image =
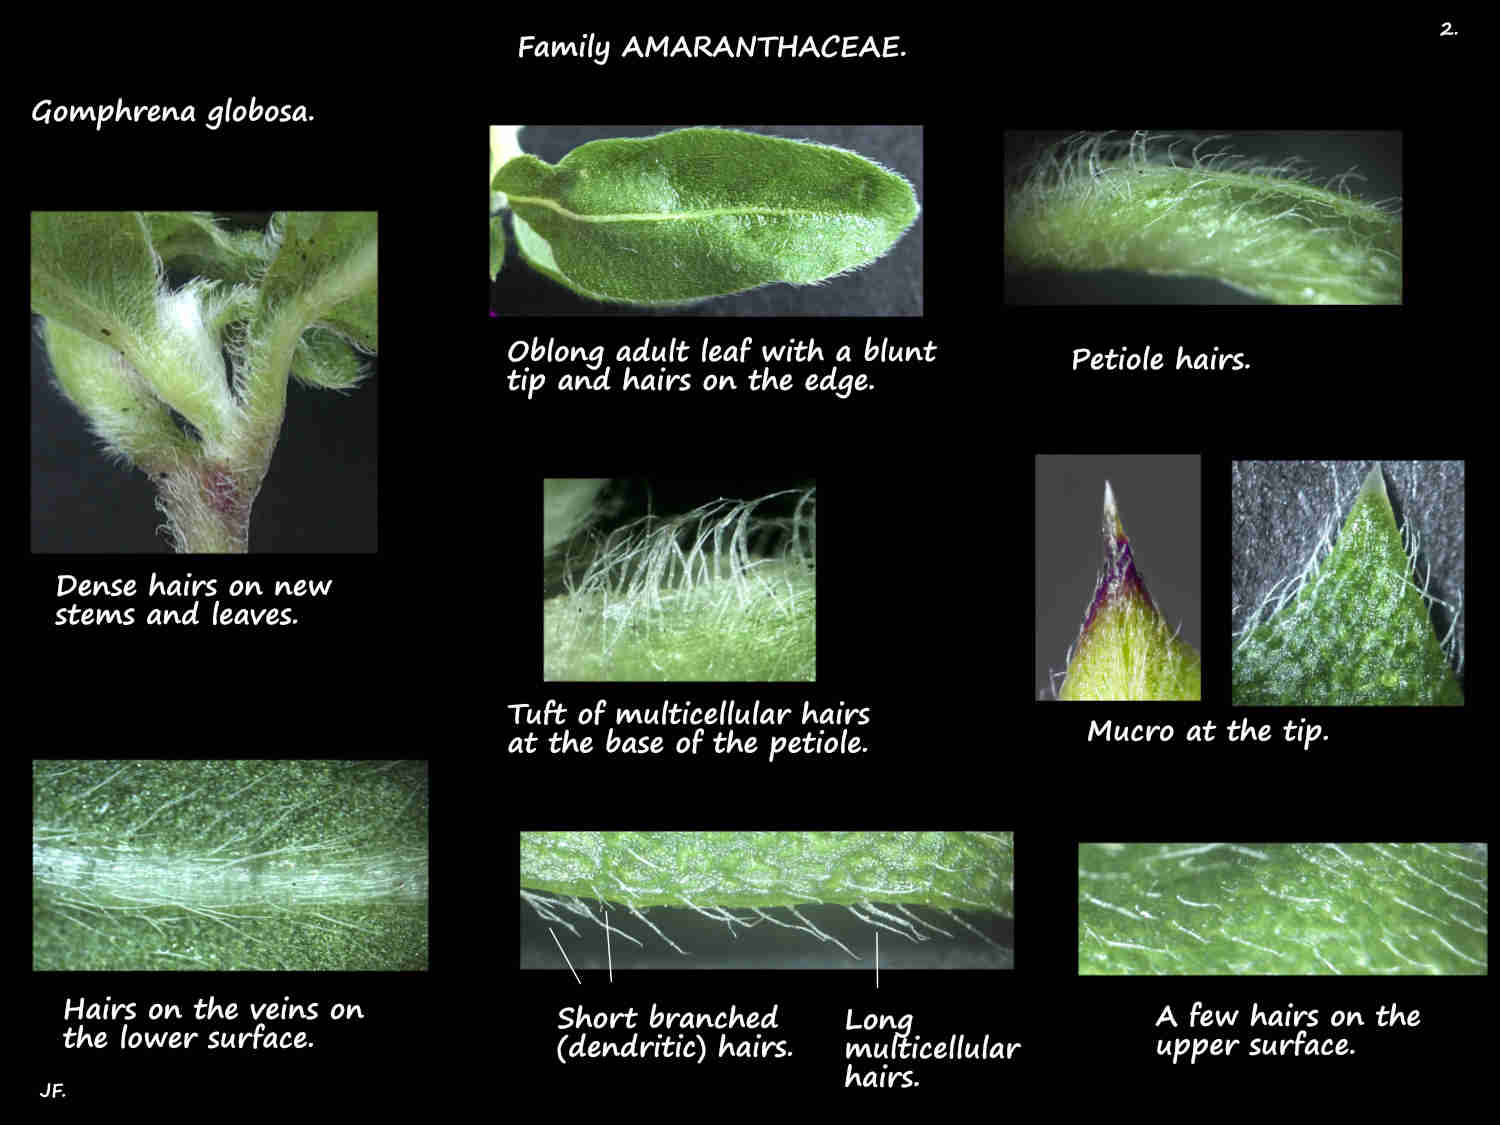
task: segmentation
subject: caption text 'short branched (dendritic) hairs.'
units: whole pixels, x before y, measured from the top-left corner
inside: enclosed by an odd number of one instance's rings
[[[33,762],[33,964],[39,970],[142,969],[235,970],[405,970],[427,968],[428,800],[425,761],[38,760]]]
[[[1399,198],[1368,200],[1352,193],[1364,175],[1353,169],[1317,176],[1297,152],[1276,159],[1243,155],[1253,137],[1197,136],[1147,131],[1076,134],[1059,142],[1043,144],[1009,162],[1005,210],[1005,262],[1008,275],[1017,271],[1137,271],[1158,276],[1209,278],[1271,302],[1294,304],[1399,304],[1402,299],[1402,229]]]
[[[1198,700],[1201,695],[1201,661],[1196,649],[1184,642],[1154,603],[1138,570],[1111,485],[1105,482],[1102,523],[1104,565],[1077,639],[1068,654],[1058,699],[1067,701],[1168,700]]]
[[[606,929],[624,943],[639,945],[647,932],[682,956],[691,955],[670,936],[668,916],[656,908],[683,908],[737,929],[764,926],[794,931],[836,946],[857,961],[857,953],[805,916],[812,907],[831,904],[845,908],[861,922],[916,942],[965,932],[994,944],[976,924],[988,916],[1013,916],[1012,835],[1001,832],[527,832],[521,834],[521,898],[539,916],[574,933]]]
[[[565,593],[543,600],[543,672],[547,681],[812,681],[816,672],[816,490],[812,486],[748,500],[717,499],[678,516],[645,516],[601,535],[575,534],[592,521],[605,481],[549,480],[544,482],[543,555],[580,552],[583,564],[565,571]]]
[[[521,151],[518,126],[491,126],[491,280],[500,272],[507,252],[504,219],[492,212],[508,208],[518,252],[532,269],[588,299],[646,306],[670,306],[736,293],[773,283],[814,284],[868,265],[885,255],[914,223],[920,209],[912,186],[902,175],[860,155],[833,146],[729,129],[686,128],[651,137],[604,139],[582,144],[553,165]]]
[[[248,551],[251,509],[269,468],[285,412],[288,379],[340,391],[352,390],[370,371],[363,358],[377,352],[377,218],[375,212],[278,212],[265,230],[232,230],[206,212],[32,212],[30,302],[59,388],[82,414],[108,454],[150,477],[171,543],[179,552],[240,553]]]
[[[1337,470],[1331,466],[1333,508],[1317,522],[1317,543],[1301,567],[1268,589],[1248,614],[1234,641],[1232,656],[1232,698],[1236,704],[1367,706],[1461,705],[1465,700],[1453,664],[1459,605],[1441,601],[1430,589],[1431,569],[1419,569],[1420,543],[1410,518],[1398,529],[1382,466],[1377,462],[1362,479],[1341,529],[1334,532],[1343,507]],[[1445,636],[1439,636],[1433,615],[1436,608],[1452,616]]]
[[[1455,843],[1137,844],[1081,844],[1079,852],[1079,972],[1087,974],[1278,975],[1487,974],[1487,845]]]

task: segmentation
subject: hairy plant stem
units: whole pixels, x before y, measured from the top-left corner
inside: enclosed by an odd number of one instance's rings
[[[176,550],[180,552],[245,553],[251,507],[267,472],[285,414],[288,380],[346,392],[365,376],[358,355],[377,353],[378,221],[375,212],[277,212],[264,235],[240,237],[220,229],[207,213],[136,212],[32,213],[31,301],[59,386],[115,458],[142,469],[152,480]],[[169,281],[173,268],[202,274],[174,289]]]

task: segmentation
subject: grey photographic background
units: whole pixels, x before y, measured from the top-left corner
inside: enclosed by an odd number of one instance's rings
[[[1349,193],[1374,204],[1403,195],[1403,135],[1398,131],[1306,131],[1272,132],[1221,129],[1152,130],[1156,133],[1190,134],[1201,139],[1225,135],[1227,139],[1204,144],[1202,154],[1221,152],[1271,162],[1300,156],[1310,179],[1319,184],[1353,169],[1347,183]],[[1275,307],[1273,303],[1210,279],[1154,277],[1140,272],[1108,271],[1007,273],[1003,300],[1009,304],[1134,304],[1257,305]],[[1008,174],[1026,160],[1038,145],[1060,142],[1073,131],[1013,131],[1005,134],[1005,158]],[[1192,152],[1191,142],[1178,146],[1179,164]]]
[[[803,316],[921,316],[923,312],[923,216],[920,212],[914,224],[885,256],[867,267],[814,286],[769,285],[743,293],[670,308],[648,308],[587,300],[536,272],[520,257],[507,222],[507,255],[504,267],[491,289],[491,309],[499,315],[564,315],[652,317]],[[836,146],[857,153],[905,177],[914,186],[919,204],[924,204],[923,131],[920,126],[761,126],[725,125],[731,129]],[[647,137],[697,124],[689,122],[673,125],[589,126],[540,125],[524,127],[519,138],[523,151],[554,164],[579,145],[594,140]],[[476,258],[485,240],[476,234]]]
[[[1110,481],[1139,574],[1157,607],[1188,644],[1201,651],[1203,631],[1202,586],[1201,466],[1197,455],[1039,455],[1036,462],[1035,691],[1041,697],[1052,698],[1051,672],[1063,672],[1069,646],[1074,642],[1094,594],[1103,559],[1101,524],[1105,480]]]
[[[1373,461],[1245,461],[1233,463],[1231,492],[1232,514],[1231,612],[1233,632],[1239,632],[1255,607],[1277,581],[1299,571],[1317,546],[1319,531],[1328,515],[1336,515],[1335,537]],[[1461,461],[1381,461],[1382,471],[1399,527],[1409,520],[1420,541],[1417,573],[1419,585],[1431,567],[1430,593],[1456,607],[1462,604],[1465,570],[1464,537],[1465,464]],[[1446,610],[1435,606],[1432,611],[1438,639],[1445,637],[1452,620]],[[1456,623],[1456,653],[1463,652],[1465,621],[1461,612]]]

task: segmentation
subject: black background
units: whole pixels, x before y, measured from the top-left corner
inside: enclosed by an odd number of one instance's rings
[[[215,994],[277,998],[288,988],[357,995],[375,1015],[361,1031],[300,1058],[96,1058],[59,1053],[60,997],[81,990],[164,998],[189,978],[28,978],[14,1020],[24,1039],[16,1083],[67,1082],[74,1104],[122,1110],[242,1091],[255,1107],[516,1104],[561,1093],[575,1109],[747,1093],[758,1109],[845,1102],[880,1111],[1039,1095],[1066,1106],[1186,1105],[1191,1089],[1330,1088],[1345,1106],[1382,1095],[1392,1074],[1425,1089],[1475,1071],[1492,994],[1487,978],[1079,980],[1076,975],[1076,842],[1093,839],[1482,839],[1491,814],[1482,647],[1467,656],[1468,707],[1446,712],[1320,712],[1328,739],[1312,748],[1226,743],[1231,461],[1239,459],[1394,457],[1463,459],[1476,496],[1489,484],[1486,326],[1472,315],[1474,253],[1487,234],[1453,227],[1454,161],[1468,161],[1478,32],[1442,41],[1436,20],[1411,15],[1367,35],[1305,27],[1275,39],[1119,34],[1093,21],[1047,24],[988,33],[918,22],[869,30],[902,35],[907,57],[896,62],[662,63],[592,62],[517,62],[514,29],[459,38],[412,31],[397,63],[318,62],[270,82],[198,70],[189,83],[27,77],[11,111],[28,173],[12,205],[18,270],[25,207],[379,208],[383,217],[377,552],[219,560],[70,555],[69,571],[103,577],[160,570],[335,577],[338,591],[291,630],[214,632],[60,631],[51,626],[58,558],[31,554],[32,468],[54,454],[49,431],[20,438],[29,407],[14,379],[17,464],[12,527],[18,682],[29,728],[85,755],[102,736],[168,755],[315,753],[331,741],[429,749],[440,796],[433,841],[433,971],[420,977],[211,978]],[[487,317],[481,175],[486,125],[509,118],[528,89],[537,123],[748,120],[922,127],[922,316],[721,325],[693,317]],[[1394,309],[1161,306],[1002,308],[999,257],[1000,131],[1145,124],[1200,111],[1216,128],[1402,131],[1407,232],[1407,304]],[[610,828],[1009,829],[1017,833],[1015,971],[889,972],[818,972],[603,972],[523,971],[508,879],[521,829]],[[817,685],[541,687],[535,541],[543,476],[727,477],[816,477],[822,528]],[[1201,458],[1204,703],[1067,708],[1036,702],[1028,499],[1038,454],[1190,454]],[[937,363],[870,370],[876,390],[848,401],[800,394],[518,396],[505,391],[506,349],[520,339],[612,347],[670,335],[734,342],[745,333],[846,342],[938,343]],[[507,756],[511,703],[719,699],[873,706],[872,753],[852,760],[577,759]],[[703,1009],[779,1007],[795,1056],[784,1064],[557,1067],[558,1008],[655,1003]],[[1191,1003],[1422,1008],[1420,1033],[1363,1035],[1354,1059],[1167,1065],[1152,1054],[1160,1008]],[[842,1090],[843,1018],[848,1011],[914,1012],[920,1034],[966,1031],[1025,1043],[1015,1061],[991,1067],[921,1066],[917,1090],[859,1094]],[[29,122],[36,100],[212,103],[251,96],[312,107],[313,126],[53,126]],[[1072,348],[1245,351],[1248,372],[1119,376],[1071,371]],[[1168,746],[1088,742],[1088,718],[1176,724]],[[1353,60],[1377,60],[1388,79],[1347,88]],[[1215,720],[1217,742],[1187,744],[1183,728]],[[1471,589],[1465,607],[1483,629],[1490,600]],[[1268,76],[1271,61],[1292,57],[1296,72]]]

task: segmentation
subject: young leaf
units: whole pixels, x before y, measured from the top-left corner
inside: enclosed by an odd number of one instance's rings
[[[368,289],[336,305],[320,319],[318,323],[343,337],[357,349],[368,354],[375,354],[378,350],[378,285],[372,281]]]
[[[144,212],[154,250],[169,268],[188,269],[203,276],[242,283],[251,281],[265,264],[269,249],[261,231],[232,232],[224,230],[210,214],[186,212]]]
[[[168,294],[160,284],[158,264],[144,216],[139,212],[31,213],[31,303],[33,310],[122,353],[131,368],[146,379],[154,393],[194,425],[207,441],[222,437],[232,408],[217,340],[203,322],[201,292],[192,288]]]
[[[854,153],[832,147],[722,129],[685,129],[645,139],[601,140],[582,145],[553,166],[527,154],[512,158],[493,176],[492,191],[504,193],[518,221],[515,234],[522,253],[536,268],[587,297],[643,305],[674,304],[738,292],[775,282],[811,284],[871,263],[887,252],[915,220],[919,209],[912,187],[904,178]]]
[[[378,221],[376,212],[279,212],[275,221],[280,230],[280,243],[272,264],[261,285],[262,309],[273,308],[295,298],[305,324],[319,318],[348,300],[366,296],[376,285],[376,270]]]
[[[308,330],[298,342],[292,364],[292,376],[305,385],[337,390],[349,390],[358,384],[363,376],[362,364],[345,340],[337,334],[315,327]]]
[[[243,391],[253,423],[260,426],[280,425],[287,376],[302,332],[312,323],[353,310],[359,323],[365,318],[358,310],[369,310],[377,286],[378,224],[376,212],[280,212],[273,223],[279,238],[275,256],[261,283],[258,308],[249,331],[250,377]],[[373,319],[367,329],[373,334]]]
[[[1130,542],[1123,528],[1110,484],[1106,481],[1102,529],[1105,565],[1070,659],[1059,699],[1066,701],[1169,700],[1197,700],[1201,698],[1200,655],[1177,634],[1153,602],[1135,566]]]
[[[1247,625],[1235,647],[1233,659],[1233,702],[1244,705],[1461,705],[1464,697],[1442,648],[1397,526],[1381,470],[1377,463],[1367,475],[1335,545],[1282,596],[1268,620]]]
[[[58,213],[34,211],[31,216],[31,307],[37,313],[62,322],[102,343],[120,350],[128,337],[141,340],[156,334],[158,275],[148,230],[139,212]]]
[[[84,414],[94,432],[112,452],[150,473],[159,473],[192,454],[192,446],[172,419],[169,408],[151,391],[148,385],[116,348],[103,344],[57,319],[43,318],[42,336],[57,382],[70,401]]]

